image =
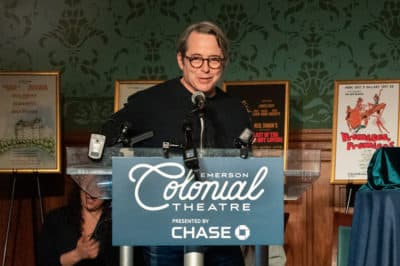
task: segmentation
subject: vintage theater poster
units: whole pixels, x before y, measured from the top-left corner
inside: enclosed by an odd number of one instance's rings
[[[331,183],[348,183],[361,184],[367,182],[367,170],[369,162],[375,150],[381,147],[393,147],[398,146],[399,140],[399,88],[400,80],[359,80],[355,81],[335,81],[333,125],[332,142],[332,168]]]
[[[0,88],[2,96],[0,100],[0,173],[61,173],[60,115],[59,93],[60,81],[60,72],[0,72]]]
[[[239,98],[246,107],[252,119],[254,134],[253,150],[260,149],[267,151],[270,156],[275,153],[280,154],[284,151],[286,151],[288,139],[289,93],[289,81],[225,81],[223,85],[223,90],[235,97]]]

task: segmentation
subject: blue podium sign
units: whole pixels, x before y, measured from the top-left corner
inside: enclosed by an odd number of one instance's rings
[[[112,188],[113,208],[112,213],[113,245],[120,246],[164,245],[281,245],[283,241],[283,158],[251,158],[245,159],[230,157],[208,157],[200,158],[200,175],[196,178],[192,171],[185,168],[181,157],[164,158],[160,157],[112,157]]]

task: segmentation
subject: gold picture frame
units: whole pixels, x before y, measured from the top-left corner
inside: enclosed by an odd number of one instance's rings
[[[267,155],[276,156],[283,155],[285,159],[288,145],[289,117],[289,81],[285,80],[273,80],[269,81],[223,81],[222,90],[237,98],[241,99],[251,116],[253,125],[254,136],[253,151],[267,151]],[[284,166],[286,170],[286,160],[284,160]]]
[[[0,173],[61,173],[60,114],[60,73],[56,71],[54,72],[0,72],[0,86],[2,94],[0,101],[0,143]]]
[[[399,135],[400,89],[400,80],[336,80],[334,83],[334,106],[332,132],[332,160],[331,183],[336,184],[362,184],[367,182],[367,173],[368,165],[375,150],[381,147],[385,147],[398,146],[400,140]]]
[[[115,81],[114,104],[114,112],[116,112],[122,108],[126,103],[129,96],[142,90],[146,89],[162,82],[164,81],[162,80],[117,80]]]

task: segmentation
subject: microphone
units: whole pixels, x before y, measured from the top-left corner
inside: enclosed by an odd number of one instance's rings
[[[103,154],[104,146],[105,146],[106,136],[99,134],[91,134],[90,139],[89,146],[88,157],[94,160],[100,160]]]
[[[252,130],[251,130],[247,128],[245,128],[240,135],[238,139],[239,139],[241,143],[247,144],[251,144],[253,139],[253,134]]]
[[[121,128],[119,136],[115,144],[122,143],[123,147],[131,147],[135,144],[145,140],[153,137],[155,133],[151,130],[135,136],[131,137],[133,129],[133,126],[131,122],[126,121],[121,124]]]
[[[121,128],[120,133],[116,141],[116,143],[122,143],[124,147],[130,146],[130,135],[133,127],[131,122],[126,121],[121,124]]]
[[[245,128],[242,132],[238,138],[236,138],[234,144],[236,148],[240,148],[240,157],[244,159],[245,159],[249,156],[248,155],[249,148],[253,141],[253,133],[251,129]]]
[[[117,133],[117,122],[113,118],[109,118],[103,125],[99,133],[92,133],[90,136],[89,146],[88,153],[88,157],[93,160],[101,160],[105,147],[112,146],[116,144],[116,139],[120,137],[120,132]]]
[[[129,142],[129,146],[132,146],[137,143],[145,140],[150,138],[154,136],[154,132],[152,131],[148,131],[144,133],[131,138]]]
[[[131,122],[127,121],[120,123],[110,118],[103,126],[100,134],[92,133],[90,137],[88,157],[94,160],[100,160],[103,154],[105,147],[113,147],[120,143],[124,147],[131,147],[137,143],[153,137],[155,133],[151,130],[135,136],[131,137],[133,129],[133,126]],[[119,131],[117,130],[119,126]]]
[[[191,99],[193,104],[199,109],[197,110],[201,110],[203,109],[205,104],[206,98],[204,93],[200,91],[195,91],[192,95]]]

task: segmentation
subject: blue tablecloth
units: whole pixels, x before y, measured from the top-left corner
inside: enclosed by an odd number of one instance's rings
[[[351,235],[349,255],[349,266],[400,266],[400,190],[374,190],[376,191],[361,190],[356,193],[356,198],[353,217]]]

